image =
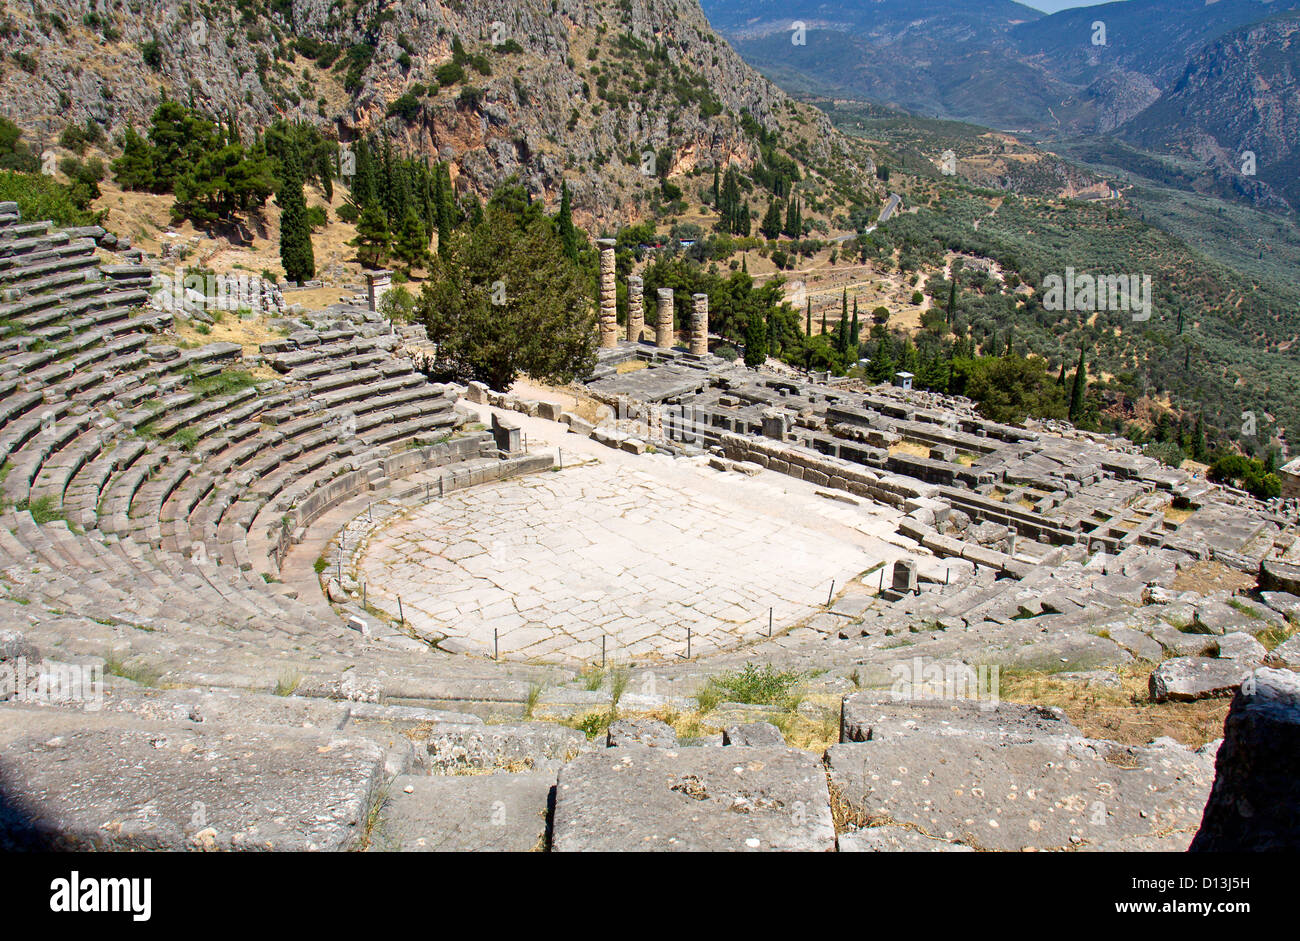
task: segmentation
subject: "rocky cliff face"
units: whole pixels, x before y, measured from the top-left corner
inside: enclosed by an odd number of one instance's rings
[[[1213,167],[1222,180],[1262,204],[1300,209],[1300,14],[1287,14],[1244,28],[1218,40],[1193,59],[1175,85],[1155,103],[1125,125],[1118,134],[1127,140],[1147,148],[1185,153]]]
[[[643,214],[645,179],[633,154],[651,150],[671,161],[670,176],[732,163],[748,168],[759,157],[753,129],[741,126],[746,114],[805,162],[846,179],[865,178],[871,167],[818,111],[795,103],[752,70],[710,28],[695,0],[420,0],[405,2],[338,0],[240,0],[235,6],[168,0],[37,0],[8,4],[0,19],[0,49],[5,55],[0,91],[6,113],[38,141],[51,143],[68,123],[93,119],[112,133],[143,124],[164,95],[189,101],[214,114],[231,115],[250,131],[278,117],[334,126],[341,140],[380,130],[411,150],[452,160],[458,186],[482,192],[514,173],[537,195],[552,198],[567,178],[580,216],[604,225],[633,220]],[[463,79],[438,82],[436,71],[452,61],[455,41],[463,51]]]

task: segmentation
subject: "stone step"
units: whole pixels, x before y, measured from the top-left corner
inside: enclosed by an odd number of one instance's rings
[[[553,850],[561,852],[588,851],[832,851],[835,847],[835,832],[824,770],[819,760],[809,752],[770,746],[685,747],[676,749],[640,746],[605,749],[578,757],[560,770],[556,793],[553,827]]]
[[[439,776],[404,775],[394,778],[368,846],[371,851],[434,852],[527,852],[545,849],[548,833],[549,809],[556,781],[556,773],[543,771],[520,774],[507,774]]]

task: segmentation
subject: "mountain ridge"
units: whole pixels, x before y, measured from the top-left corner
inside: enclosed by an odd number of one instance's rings
[[[315,123],[343,141],[380,132],[408,151],[452,162],[457,186],[484,194],[504,179],[516,175],[532,194],[554,200],[567,180],[576,211],[593,225],[609,227],[645,216],[644,180],[632,151],[668,152],[670,177],[712,166],[752,167],[762,158],[753,130],[777,134],[805,162],[848,177],[870,178],[871,164],[816,109],[797,103],[755,72],[712,30],[695,0],[503,0],[397,3],[314,0],[279,0],[265,7],[243,0],[232,10],[201,2],[185,8],[157,0],[100,14],[85,0],[50,0],[39,7],[11,9],[0,22],[1,90],[9,116],[36,142],[48,146],[68,123],[96,122],[113,136],[129,125],[141,130],[163,97],[180,99],[255,132],[277,118]],[[454,61],[456,45],[464,50],[464,64]]]

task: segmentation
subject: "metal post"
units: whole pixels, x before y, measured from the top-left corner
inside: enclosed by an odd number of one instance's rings
[[[606,664],[606,635],[602,635],[601,640],[601,668],[604,669]]]
[[[499,660],[499,646],[498,629],[494,627],[494,660]]]
[[[771,638],[773,631],[773,623],[774,611],[773,607],[769,607],[769,624],[768,637]]]
[[[558,459],[559,469],[563,469],[562,450],[563,449],[557,448],[557,455]]]
[[[686,659],[691,659],[691,644],[692,634],[690,626],[687,627],[687,638]]]
[[[883,583],[885,572],[885,567],[886,566],[882,565],[880,578],[879,591],[883,591]]]
[[[835,584],[835,580],[832,580],[828,597],[826,604],[828,606],[832,603]]]
[[[399,622],[402,626],[405,623],[404,618],[404,613],[401,598],[399,594],[397,598],[399,606]]]
[[[367,606],[367,589],[366,584],[363,580],[362,585],[362,591],[363,611]]]

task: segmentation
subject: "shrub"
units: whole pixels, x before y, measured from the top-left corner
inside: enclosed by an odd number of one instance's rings
[[[144,62],[150,69],[156,72],[160,71],[162,63],[162,47],[158,40],[152,39],[145,42],[141,43],[140,48],[141,55]]]

